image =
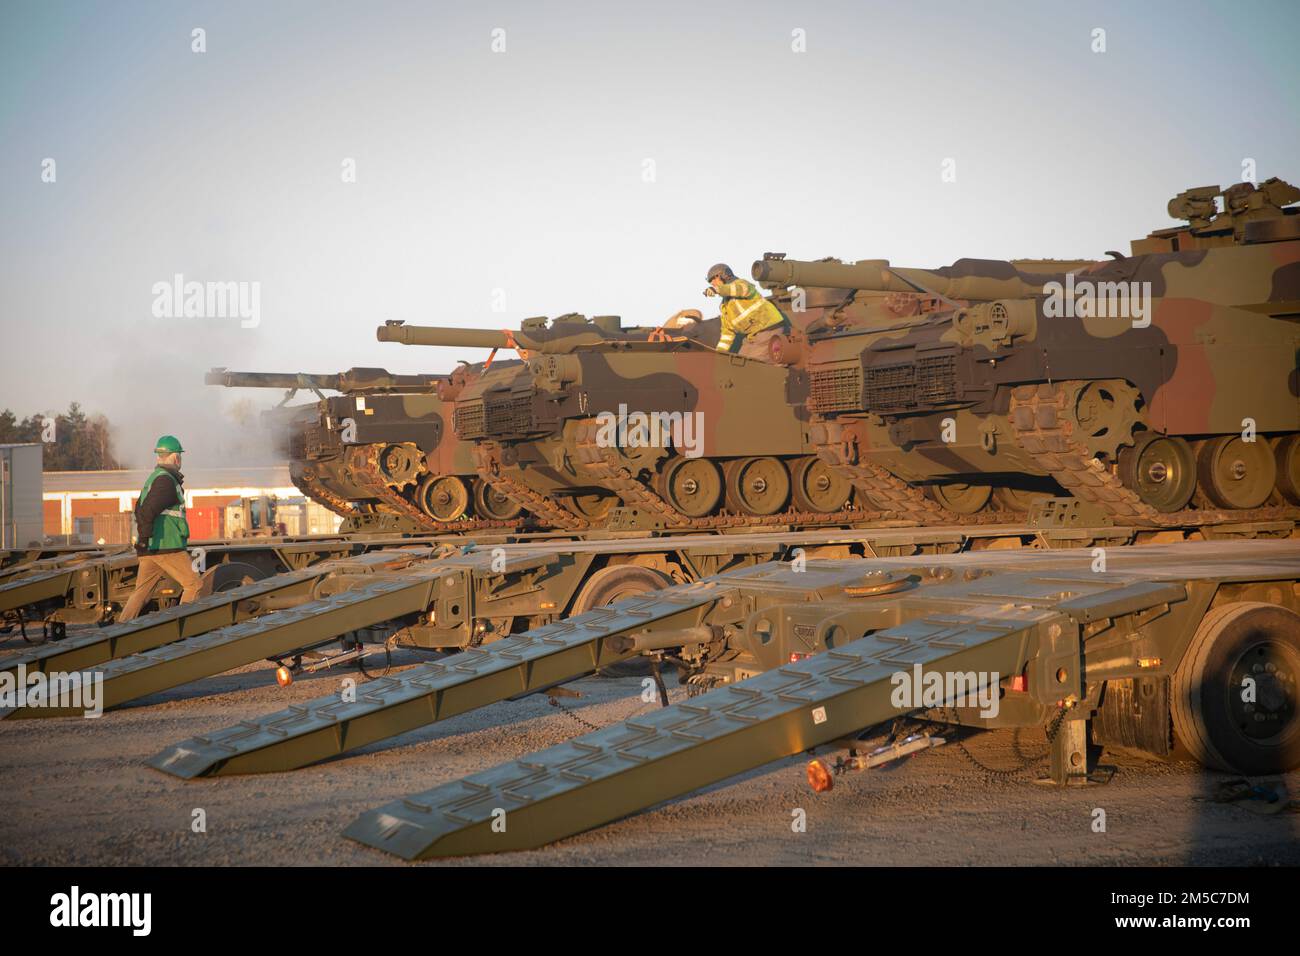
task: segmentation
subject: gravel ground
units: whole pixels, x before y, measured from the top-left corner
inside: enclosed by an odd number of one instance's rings
[[[342,828],[364,810],[585,733],[577,721],[538,696],[499,704],[297,772],[183,782],[150,769],[143,762],[167,744],[333,692],[348,671],[302,678],[285,690],[275,684],[271,667],[264,662],[140,701],[99,718],[7,721],[0,725],[0,864],[75,865],[407,865],[394,858],[340,837]],[[1004,779],[983,773],[953,744],[879,770],[838,777],[833,791],[817,796],[806,786],[802,757],[790,758],[538,851],[445,861],[441,865],[733,864],[1058,865],[1300,864],[1300,814],[1260,815],[1240,806],[1215,804],[1209,797],[1225,775],[1207,773],[1188,762],[1161,763],[1107,754],[1103,762],[1119,768],[1111,784],[1066,791],[1034,784],[1032,771]],[[591,679],[570,685],[583,696],[563,704],[588,722],[604,726],[641,708],[638,679]],[[980,761],[997,768],[1016,765],[1019,753],[1045,753],[1043,733],[1000,731],[973,735],[965,744]],[[198,806],[207,812],[207,833],[190,832],[191,812]],[[793,809],[806,810],[807,832],[791,831]],[[1106,810],[1106,833],[1093,832],[1094,808]],[[1300,795],[1300,772],[1284,778],[1289,792]]]

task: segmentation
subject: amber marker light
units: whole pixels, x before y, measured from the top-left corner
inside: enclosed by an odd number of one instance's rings
[[[284,665],[281,665],[276,668],[275,676],[278,684],[282,687],[288,687],[293,681],[293,676],[290,668]]]
[[[808,782],[814,792],[821,793],[831,790],[833,786],[833,778],[831,770],[822,759],[813,759],[808,764],[806,770]]]

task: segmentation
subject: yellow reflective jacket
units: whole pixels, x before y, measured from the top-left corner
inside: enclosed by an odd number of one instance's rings
[[[715,349],[729,353],[733,349],[736,332],[749,336],[784,324],[786,320],[782,313],[753,285],[745,280],[737,278],[731,282],[723,285],[719,291],[722,301],[719,308],[721,334]]]

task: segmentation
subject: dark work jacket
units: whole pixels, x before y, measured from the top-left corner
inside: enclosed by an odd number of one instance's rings
[[[155,520],[164,510],[176,506],[176,491],[172,484],[160,476],[153,483],[146,498],[137,502],[135,513],[137,525],[137,540],[142,544],[147,544],[152,534]],[[172,475],[183,490],[183,474],[172,466],[160,466]],[[151,554],[159,554],[185,550],[180,548],[152,550]]]

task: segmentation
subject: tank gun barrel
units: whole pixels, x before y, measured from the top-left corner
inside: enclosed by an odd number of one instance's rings
[[[753,264],[752,275],[755,280],[770,287],[792,286],[833,288],[892,293],[931,293],[947,298],[974,301],[987,301],[1004,298],[1028,298],[1042,293],[1042,284],[1053,276],[1025,276],[1010,263],[998,261],[961,260],[952,267],[969,266],[969,274],[949,275],[929,270],[891,267],[888,260],[865,260],[848,264],[837,260],[804,261],[781,258],[765,258]]]
[[[504,349],[512,347],[509,338],[505,332],[498,330],[409,325],[395,322],[390,322],[377,328],[377,340],[384,342],[395,342],[408,345],[439,346],[462,348]]]
[[[240,387],[260,388],[328,390],[342,393],[431,390],[447,376],[415,374],[411,375],[396,375],[379,368],[353,368],[344,372],[328,374],[248,372],[233,371],[223,368],[214,368],[205,374],[205,384],[235,388]]]
[[[526,320],[519,330],[492,330],[429,326],[413,326],[391,320],[377,329],[377,340],[412,345],[497,349],[520,349],[545,353],[565,353],[579,347],[597,345],[613,341],[629,341],[637,338],[620,327],[616,316],[603,316],[590,320],[575,314],[569,314],[553,320],[548,328],[544,317]]]

